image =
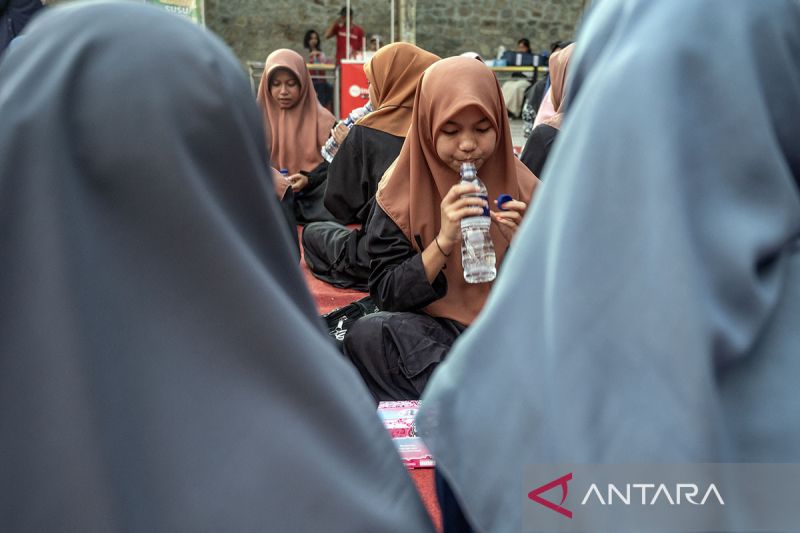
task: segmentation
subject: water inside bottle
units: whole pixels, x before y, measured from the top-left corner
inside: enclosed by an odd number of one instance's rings
[[[471,217],[462,221],[462,264],[465,280],[469,283],[482,283],[494,280],[496,276],[496,258],[489,231],[490,225],[488,217]]]

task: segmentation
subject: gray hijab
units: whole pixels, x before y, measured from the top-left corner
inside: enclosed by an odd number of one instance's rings
[[[247,531],[427,531],[431,524],[362,383],[326,339],[293,255],[273,194],[260,115],[238,61],[219,40],[201,28],[157,8],[131,3],[90,3],[55,8],[32,23],[26,39],[0,62],[0,459],[0,522],[4,531],[158,532]]]
[[[580,34],[568,97],[571,106],[544,180],[484,310],[431,379],[418,420],[423,435],[473,524],[481,531],[519,531],[525,496],[522,478],[524,465],[577,463],[800,462],[800,193],[800,4],[795,0],[671,0],[606,0],[598,2]]]

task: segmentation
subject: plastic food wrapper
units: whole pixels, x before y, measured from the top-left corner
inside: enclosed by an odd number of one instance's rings
[[[414,421],[419,405],[419,401],[392,401],[379,403],[378,414],[391,437],[405,466],[409,469],[434,467],[435,463],[431,454],[423,442],[417,435]]]

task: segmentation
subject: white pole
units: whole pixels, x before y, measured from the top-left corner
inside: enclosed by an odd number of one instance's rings
[[[350,0],[347,0],[346,5],[346,59],[351,59],[350,38],[350,28],[351,24],[350,15]]]
[[[395,42],[395,0],[390,0],[390,7],[391,11],[390,16],[390,43]]]

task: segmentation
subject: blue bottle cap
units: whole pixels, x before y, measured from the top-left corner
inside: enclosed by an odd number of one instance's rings
[[[513,200],[512,196],[511,196],[507,194],[501,194],[497,199],[497,204],[499,209],[504,210],[503,205],[505,203]]]
[[[288,175],[288,169],[284,168],[281,168],[279,171],[280,173],[284,175]]]

